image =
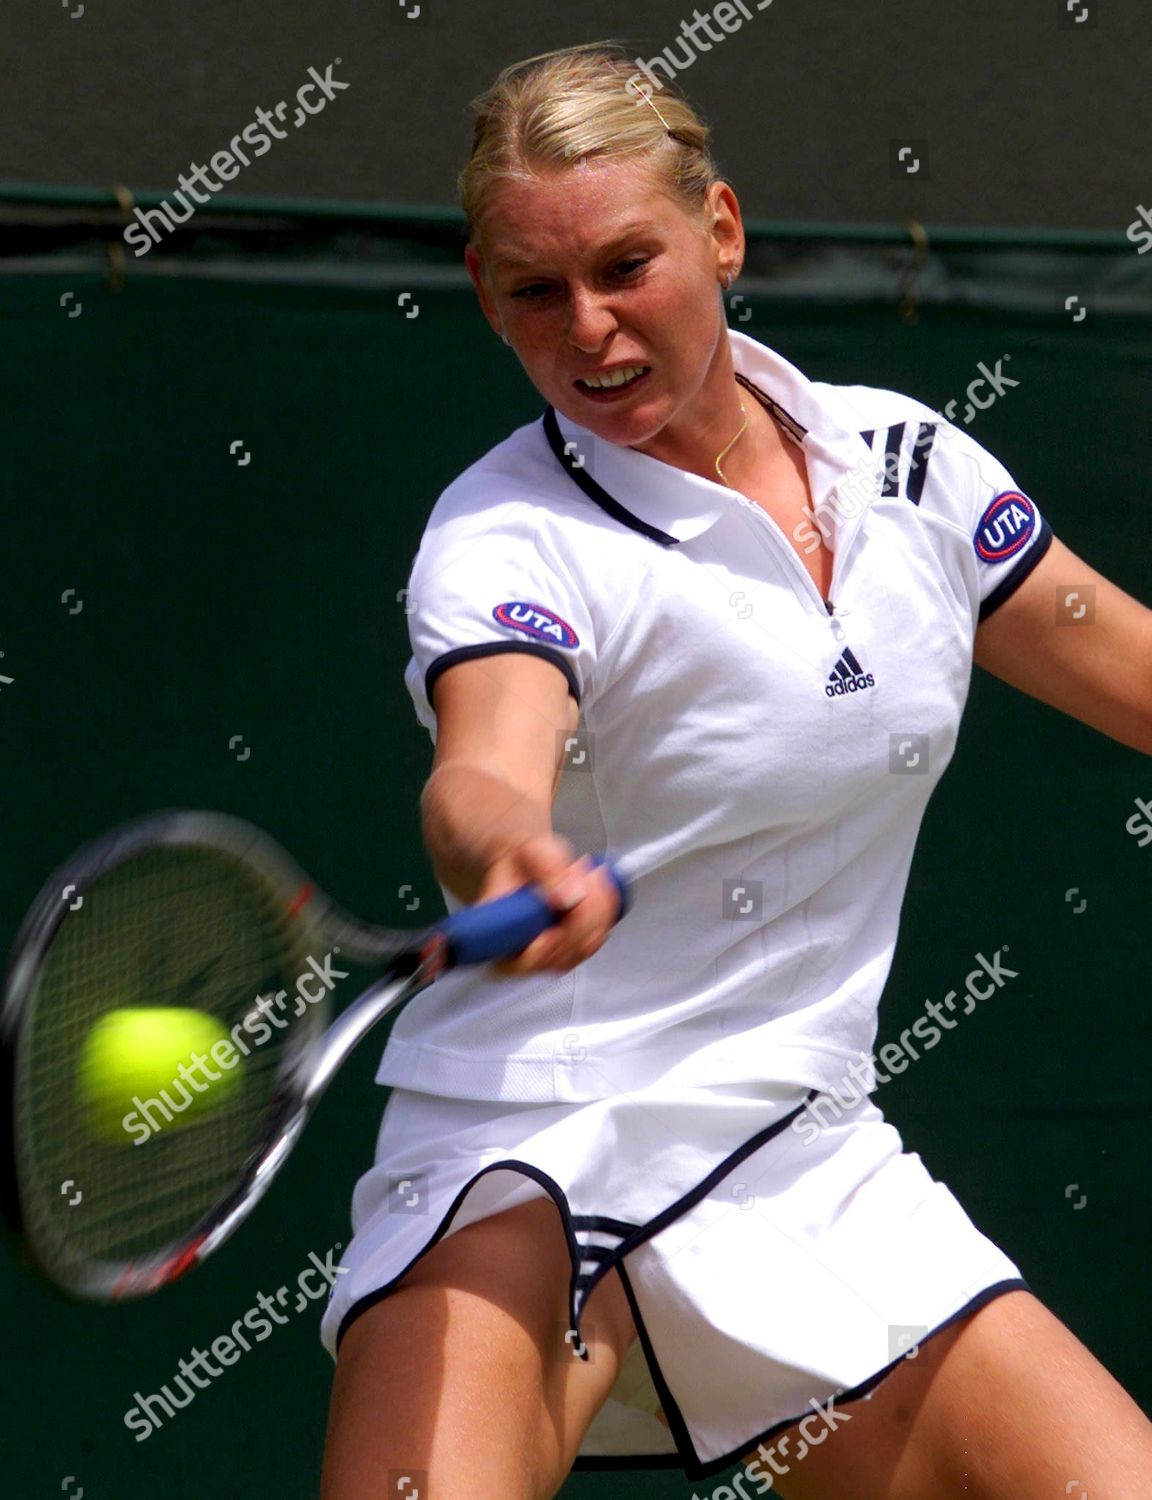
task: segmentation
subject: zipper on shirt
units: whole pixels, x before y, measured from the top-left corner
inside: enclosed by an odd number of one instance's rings
[[[828,618],[833,632],[840,641],[845,638],[841,622],[836,616],[836,611],[832,600],[823,598],[819,590],[776,521],[760,506],[733,489],[733,494],[739,503],[754,512],[767,527],[775,543],[784,549],[794,570],[798,570],[809,598],[817,601]],[[833,566],[830,593],[835,593],[836,575],[842,546],[833,556]]]
[[[840,642],[846,639],[842,624],[839,618],[837,618],[834,606],[830,600],[825,600],[824,603],[830,620],[830,624],[833,632]]]

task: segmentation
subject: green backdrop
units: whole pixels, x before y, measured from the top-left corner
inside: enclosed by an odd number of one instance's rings
[[[0,759],[5,804],[0,930],[5,946],[44,877],[78,843],[120,820],[167,805],[218,807],[264,826],[346,905],[393,926],[433,918],[443,909],[418,837],[417,798],[431,755],[401,680],[408,653],[401,590],[427,513],[442,487],[470,460],[543,407],[512,356],[493,338],[460,275],[456,224],[342,217],[298,223],[273,212],[196,235],[110,286],[103,229],[77,221],[9,236],[0,269],[5,496],[0,631]],[[960,980],[975,953],[1007,944],[1021,976],[874,1098],[1034,1286],[1145,1407],[1152,1405],[1146,1149],[1149,1145],[1148,915],[1152,857],[1124,828],[1137,796],[1152,797],[1150,761],[977,673],[956,757],[927,814],[881,1016],[884,1042]],[[941,406],[1007,352],[1018,384],[969,429],[1007,464],[1068,545],[1138,598],[1152,597],[1146,427],[1152,324],[1132,281],[1132,248],[957,236],[925,261],[913,320],[898,311],[914,260],[895,237],[765,230],[754,239],[732,324],[770,344],[816,379],[892,387]],[[245,1492],[288,1500],[315,1494],[331,1369],[312,1310],[293,1317],[142,1445],[122,1425],[135,1391],[156,1391],[195,1344],[201,1346],[347,1234],[350,1189],[369,1161],[384,1094],[370,1082],[382,1034],[340,1076],[293,1160],[248,1228],[205,1268],[157,1298],[109,1310],[71,1304],[28,1277],[5,1244],[0,1265],[5,1307],[3,1449],[8,1494],[30,1499],[82,1487],[89,1500],[170,1500]],[[719,1483],[661,1473],[574,1476],[565,1495],[704,1496]],[[1092,312],[1078,321],[1064,300],[1076,291]]]

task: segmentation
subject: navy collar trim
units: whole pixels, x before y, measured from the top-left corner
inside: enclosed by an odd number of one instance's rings
[[[549,444],[557,460],[590,499],[615,520],[665,546],[679,546],[679,539],[648,523],[631,513],[589,475],[578,453],[568,452],[553,407],[549,405],[543,417],[543,426]]]
[[[555,409],[549,405],[543,418],[543,425],[547,440],[557,460],[588,497],[615,520],[665,546],[678,546],[679,539],[641,519],[625,508],[589,474],[580,455],[568,451],[556,417]],[[797,444],[802,445],[808,430],[747,377],[737,371],[736,380],[762,403],[784,428]]]
[[[759,388],[746,376],[736,371],[735,378],[749,393],[755,396],[760,402],[785,429],[796,443],[802,445],[808,431],[770,396]]]

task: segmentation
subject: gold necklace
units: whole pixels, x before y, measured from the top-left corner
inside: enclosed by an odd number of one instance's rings
[[[715,465],[717,473],[722,483],[731,488],[731,486],[724,475],[721,466],[721,461],[748,428],[748,416],[744,404],[740,401],[740,408],[744,418],[743,425],[735,436],[716,458]]]

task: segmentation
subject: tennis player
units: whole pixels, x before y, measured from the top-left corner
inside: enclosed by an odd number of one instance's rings
[[[625,48],[605,42],[548,54],[505,70],[478,101],[474,151],[459,183],[471,233],[465,257],[484,312],[546,402],[544,417],[512,432],[449,485],[433,508],[410,578],[410,693],[436,748],[421,807],[427,849],[450,910],[538,880],[562,919],[500,970],[448,976],[411,1003],[393,1027],[377,1077],[390,1088],[375,1164],[356,1185],[352,1237],[322,1327],[336,1369],[323,1481],[324,1500],[410,1495],[515,1500],[554,1496],[571,1469],[671,1466],[726,1497],[776,1491],[793,1500],[1061,1500],[1137,1500],[1152,1484],[1152,1426],[1128,1395],[1034,1294],[1012,1258],[986,1237],[871,1102],[877,1002],[889,970],[913,847],[926,803],[953,751],[973,663],[1137,750],[1152,755],[1152,614],[1056,541],[1036,504],[986,449],[917,400],[883,389],[818,383],[725,320],[723,300],[745,253],[738,201],[709,156],[707,128],[678,90],[638,91]],[[968,993],[991,995],[1014,978],[1009,935],[975,960]],[[602,847],[618,856],[634,895],[621,924],[610,882],[584,855]],[[1056,590],[1097,596],[1092,628],[1060,628]]]

